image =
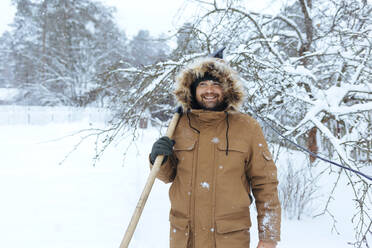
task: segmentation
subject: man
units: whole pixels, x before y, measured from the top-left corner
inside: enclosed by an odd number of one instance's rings
[[[251,117],[237,111],[243,100],[243,93],[236,73],[222,58],[208,57],[199,60],[185,68],[177,78],[177,87],[174,94],[182,105],[183,112],[173,136],[174,141],[164,136],[154,143],[149,161],[153,163],[158,154],[166,155],[157,178],[167,183],[172,182],[169,193],[171,203],[170,220],[170,248],[249,248],[250,236],[249,230],[251,225],[249,208],[252,202],[251,191],[254,197],[258,215],[259,242],[257,248],[275,248],[277,243],[280,239],[281,210],[277,190],[277,172],[259,124]]]

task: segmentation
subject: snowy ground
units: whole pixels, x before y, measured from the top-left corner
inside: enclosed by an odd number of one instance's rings
[[[144,130],[135,145],[131,147],[123,161],[123,154],[127,146],[127,140],[110,147],[96,166],[92,167],[92,159],[94,152],[94,139],[89,139],[61,165],[58,164],[79,140],[78,136],[56,139],[91,126],[85,121],[60,124],[32,125],[0,125],[0,198],[0,247],[15,248],[85,248],[104,248],[118,247],[122,238],[149,172],[147,157],[153,141],[161,134],[155,129]],[[338,221],[337,227],[340,234],[332,233],[332,220],[326,215],[314,219],[308,218],[300,222],[283,219],[282,228],[282,241],[278,247],[283,248],[331,248],[351,247],[346,243],[354,240],[351,219],[353,210],[351,197],[347,190],[341,188],[336,194],[336,198],[331,205]],[[130,246],[138,248],[168,248],[168,213],[169,209],[168,192],[168,185],[156,181]],[[300,154],[283,154],[282,161],[286,161],[286,157],[291,157],[292,161],[301,164],[303,160]],[[328,180],[325,178],[321,180],[321,197],[330,190],[331,185],[327,185]],[[251,248],[257,246],[257,233],[253,224]]]

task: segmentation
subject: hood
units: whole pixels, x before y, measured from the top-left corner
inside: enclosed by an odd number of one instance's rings
[[[191,89],[190,88],[193,82],[197,79],[203,77],[206,72],[207,72],[214,77],[220,82],[222,86],[225,99],[227,106],[225,110],[233,110],[237,111],[242,103],[244,94],[236,71],[235,71],[223,60],[218,58],[210,57],[199,59],[194,62],[183,69],[179,74],[176,79],[176,89],[174,93],[178,101],[182,106],[184,110],[191,109],[192,97]]]

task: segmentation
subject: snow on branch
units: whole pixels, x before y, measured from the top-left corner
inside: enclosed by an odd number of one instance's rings
[[[281,20],[294,29],[300,41],[301,46],[298,47],[301,47],[304,43],[304,39],[302,33],[299,28],[297,24],[295,22],[288,18],[282,15],[278,15],[273,18],[273,19],[277,19]]]
[[[173,66],[164,71],[160,76],[156,78],[148,85],[145,88],[141,93],[142,96],[147,96],[147,94],[153,91],[165,78],[169,76],[169,74],[177,67]],[[137,104],[141,99],[142,98],[138,98],[134,103],[134,104],[132,105],[137,106]]]
[[[254,25],[261,36],[263,40],[262,40],[265,45],[274,56],[279,60],[280,64],[284,64],[285,61],[284,60],[280,54],[275,48],[276,47],[272,46],[270,42],[267,42],[271,39],[268,39],[262,29],[262,28],[257,22],[251,15],[250,13],[242,11],[242,10],[235,8],[230,7],[226,9],[222,9],[216,8],[212,11],[206,14],[204,17],[206,17],[211,14],[217,12],[221,12],[225,13],[228,11],[230,11],[242,15],[250,20]]]
[[[295,75],[307,77],[311,78],[315,83],[317,81],[317,77],[308,69],[303,66],[293,66],[289,64],[286,64],[283,68],[284,71],[293,75]]]
[[[353,114],[372,110],[372,102],[368,103],[360,104],[357,104],[353,105],[349,107],[349,106],[331,107],[329,109],[331,113],[333,113],[338,116],[345,115]]]
[[[351,92],[365,92],[372,93],[372,83],[361,85],[352,85],[348,84],[342,86],[344,87],[333,86],[323,92],[324,98],[313,101],[309,99],[303,98],[301,100],[309,104],[313,105],[307,112],[305,116],[296,126],[289,130],[284,134],[285,136],[289,135],[302,126],[308,122],[314,120],[319,113],[323,111],[335,116],[352,114],[372,110],[372,103],[360,103],[349,106],[340,106],[344,98]],[[294,97],[299,98],[293,94],[289,94]]]
[[[355,73],[352,78],[350,83],[353,84],[355,84],[357,81],[362,71],[365,66],[365,64],[367,60],[370,56],[371,52],[371,47],[369,47],[369,49],[367,53],[366,53],[362,63],[359,65]]]
[[[351,168],[354,170],[359,171],[359,169],[352,165],[352,164],[349,160],[345,150],[341,147],[341,143],[339,139],[336,138],[326,126],[321,123],[318,119],[314,118],[311,119],[311,120],[314,124],[326,137],[331,143],[335,149],[337,153],[343,161],[346,164]]]

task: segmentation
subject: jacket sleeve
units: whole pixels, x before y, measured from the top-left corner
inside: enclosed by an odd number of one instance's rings
[[[256,122],[252,131],[253,134],[250,145],[248,160],[246,171],[247,177],[249,179],[254,197],[258,215],[257,214],[257,219],[259,235],[259,240],[264,241],[280,241],[281,209],[279,200],[277,187],[278,183],[277,174],[277,170],[259,124]]]
[[[157,178],[165,183],[169,183],[173,181],[176,175],[177,169],[177,159],[174,153],[173,154],[169,156],[166,162],[162,165],[161,166],[158,175],[157,173]],[[152,165],[150,160],[150,156],[149,154],[149,159],[150,169],[152,169],[153,165]]]

